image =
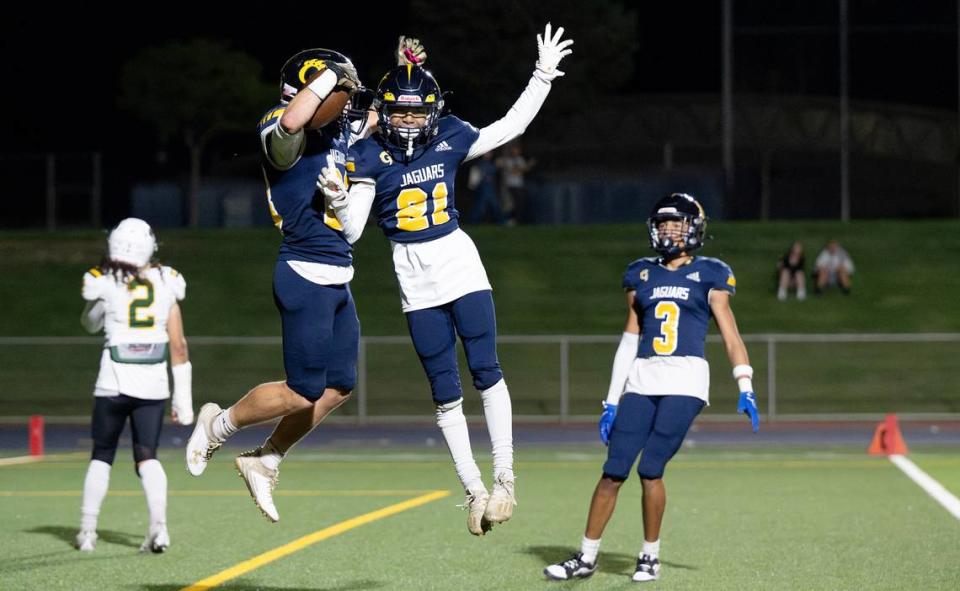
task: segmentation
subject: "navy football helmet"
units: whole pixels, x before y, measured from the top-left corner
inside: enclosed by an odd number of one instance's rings
[[[369,98],[366,106],[362,104],[363,98],[369,95],[369,91],[361,86],[357,77],[355,66],[350,59],[343,54],[333,50],[318,48],[301,51],[288,59],[281,70],[281,103],[286,104],[301,90],[305,87],[311,76],[325,68],[329,68],[335,71],[339,77],[345,75],[355,80],[357,88],[351,95],[351,102],[344,116],[351,121],[358,120],[365,120],[366,109],[369,104]],[[343,117],[340,122],[345,123]]]
[[[387,141],[404,152],[407,157],[411,157],[416,147],[427,144],[437,132],[439,120],[443,111],[444,101],[438,84],[432,74],[417,65],[408,64],[393,68],[384,75],[378,86],[374,106],[378,114],[378,124]],[[395,126],[390,123],[390,115],[400,113],[405,114],[409,112],[426,117],[425,125],[418,128]]]
[[[350,59],[338,52],[331,50],[319,48],[302,51],[289,58],[282,68],[281,73],[281,101],[287,103],[306,85],[311,76],[327,67],[328,64],[333,64],[332,69],[336,69],[338,74],[344,71],[355,74],[356,70]]]
[[[684,253],[688,254],[703,246],[707,223],[705,211],[698,201],[691,195],[684,193],[672,193],[662,198],[656,202],[647,221],[647,225],[652,248],[663,257],[668,259],[677,257]],[[660,234],[659,225],[666,221],[683,221],[680,239]]]

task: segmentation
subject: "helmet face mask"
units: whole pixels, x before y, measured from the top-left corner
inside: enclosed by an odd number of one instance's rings
[[[669,260],[692,252],[703,246],[707,220],[704,210],[697,200],[690,195],[682,193],[673,193],[661,199],[655,204],[647,221],[647,226],[652,248],[665,259]]]
[[[434,76],[420,66],[404,65],[390,70],[381,80],[378,86],[374,105],[378,114],[378,124],[387,142],[401,150],[406,158],[412,157],[415,149],[428,143],[436,133],[444,103],[442,94]]]

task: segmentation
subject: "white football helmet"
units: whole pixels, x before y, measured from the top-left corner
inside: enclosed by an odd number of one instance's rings
[[[109,259],[139,267],[147,266],[157,249],[156,239],[150,226],[143,220],[136,218],[125,218],[110,233],[108,239],[108,247]]]

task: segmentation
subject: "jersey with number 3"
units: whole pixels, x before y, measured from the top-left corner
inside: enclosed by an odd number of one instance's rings
[[[454,201],[455,180],[457,168],[465,159],[479,132],[475,127],[453,116],[446,116],[439,120],[437,133],[424,148],[418,148],[410,162],[403,162],[402,157],[378,134],[357,142],[351,148],[346,167],[350,180],[372,180],[376,185],[376,195],[373,208],[377,223],[391,241],[403,243],[430,241],[449,234],[458,228],[458,214]]]
[[[623,278],[623,288],[628,291],[635,291],[634,307],[640,321],[641,333],[637,356],[641,358],[665,356],[705,358],[704,348],[711,312],[708,299],[710,291],[715,289],[735,293],[736,280],[729,266],[718,259],[707,257],[695,257],[691,262],[672,271],[659,263],[659,259],[651,257],[637,260],[628,266]]]

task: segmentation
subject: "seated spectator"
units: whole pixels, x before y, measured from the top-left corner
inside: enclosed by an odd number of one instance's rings
[[[833,284],[841,288],[844,294],[850,295],[851,281],[850,277],[854,272],[854,264],[849,254],[841,247],[837,241],[831,239],[817,257],[814,267],[814,273],[816,280],[815,290],[818,295],[822,292],[823,288]]]
[[[784,302],[788,295],[789,288],[796,288],[796,296],[799,301],[803,301],[806,297],[805,280],[805,257],[802,242],[796,241],[778,262],[778,284],[777,299]]]

